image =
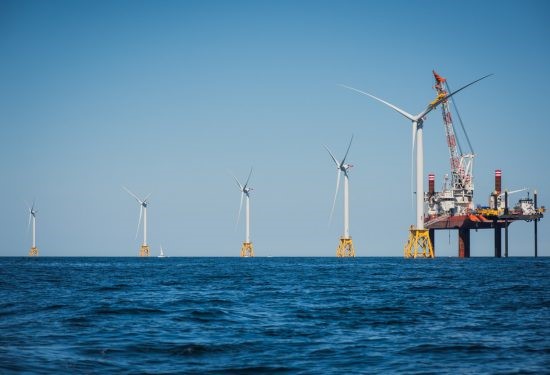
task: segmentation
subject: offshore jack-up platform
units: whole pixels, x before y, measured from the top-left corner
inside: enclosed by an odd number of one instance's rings
[[[466,208],[460,205],[461,200],[452,195],[453,190],[448,188],[447,178],[440,193],[434,190],[435,178],[433,174],[428,175],[429,188],[426,194],[426,201],[428,208],[428,213],[425,217],[425,226],[429,231],[430,239],[435,252],[435,231],[444,229],[451,230],[458,229],[458,256],[462,258],[470,257],[470,229],[494,229],[494,257],[502,257],[502,228],[505,233],[505,249],[504,256],[508,258],[508,226],[515,221],[534,221],[534,255],[538,257],[538,230],[537,225],[545,211],[545,206],[538,207],[536,190],[531,199],[528,194],[526,198],[521,198],[511,209],[508,204],[508,195],[527,189],[509,192],[501,192],[501,170],[495,170],[495,188],[490,196],[488,207]]]
[[[508,203],[508,195],[526,190],[522,189],[510,192],[502,190],[502,175],[501,170],[495,170],[495,187],[490,196],[488,206],[483,206],[474,207],[473,198],[474,189],[473,176],[473,161],[475,156],[465,129],[459,116],[460,123],[470,151],[464,153],[456,135],[449,106],[449,100],[445,100],[441,104],[443,119],[450,156],[451,172],[451,179],[446,175],[442,190],[435,192],[435,177],[432,173],[428,177],[429,188],[424,197],[427,213],[424,217],[425,226],[429,231],[429,235],[432,246],[435,250],[435,231],[445,229],[458,229],[458,256],[462,258],[470,257],[470,229],[494,229],[494,257],[501,257],[502,239],[501,233],[503,228],[505,232],[505,251],[504,256],[508,257],[508,228],[511,223],[517,221],[534,221],[534,235],[535,257],[538,256],[538,234],[537,223],[542,218],[545,211],[544,205],[539,208],[537,202],[537,191],[531,199],[528,192],[527,197],[520,199],[511,209]],[[446,79],[433,72],[436,83],[434,87],[438,94],[437,99],[446,95],[449,88]]]

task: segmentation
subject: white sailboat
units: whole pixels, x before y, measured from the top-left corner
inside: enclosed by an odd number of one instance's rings
[[[161,245],[160,248],[160,254],[156,257],[161,258],[162,258],[166,257],[163,251],[163,249]]]

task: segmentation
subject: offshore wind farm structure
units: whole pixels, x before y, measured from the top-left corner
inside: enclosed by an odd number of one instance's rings
[[[243,242],[240,253],[240,257],[254,257],[254,250],[253,245],[250,238],[250,193],[253,189],[248,185],[252,174],[252,167],[244,185],[243,186],[234,174],[233,176],[238,186],[241,193],[241,197],[237,220],[237,226],[239,222],[243,204],[243,200],[246,200],[245,207],[245,239]]]
[[[470,257],[470,229],[494,229],[495,257],[501,257],[501,228],[505,229],[505,257],[508,257],[508,226],[515,221],[534,221],[535,257],[538,256],[538,239],[537,224],[546,209],[537,205],[537,191],[534,192],[534,200],[529,197],[520,199],[513,209],[508,208],[508,192],[501,192],[501,170],[495,170],[495,189],[490,196],[489,206],[474,206],[473,162],[475,155],[457,108],[455,109],[469,147],[469,151],[463,152],[457,137],[450,108],[451,97],[466,88],[492,75],[486,75],[452,92],[445,79],[433,71],[437,96],[423,111],[415,116],[390,103],[364,91],[345,85],[341,86],[368,96],[386,105],[412,122],[412,143],[411,168],[415,148],[416,174],[416,225],[410,225],[408,241],[404,247],[404,258],[435,258],[435,230],[452,229],[458,230],[458,256],[462,258]],[[435,192],[435,174],[428,174],[429,191],[425,194],[424,185],[424,163],[423,126],[427,115],[440,105],[442,109],[442,114],[450,156],[451,172],[451,180],[449,185],[447,174],[442,191]],[[526,190],[522,189],[514,192]]]
[[[127,188],[123,186],[124,190],[137,201],[140,206],[140,212],[138,224],[136,232],[136,238],[137,238],[141,224],[142,216],[143,218],[143,240],[142,244],[140,248],[139,255],[141,257],[149,257],[150,253],[149,245],[147,243],[147,212],[148,200],[151,194],[147,195],[143,200],[141,199]]]
[[[36,210],[35,209],[35,203],[34,200],[32,206],[29,207],[28,204],[29,218],[28,226],[29,228],[32,224],[32,243],[31,247],[29,251],[29,256],[38,256],[39,254],[38,249],[36,245],[36,215],[38,211]],[[28,228],[27,230],[28,233]]]
[[[436,254],[435,247],[435,231],[440,230],[458,230],[458,257],[467,258],[471,256],[470,235],[471,230],[490,229],[494,230],[494,257],[502,257],[502,230],[504,230],[504,258],[509,256],[508,241],[510,224],[517,221],[534,222],[534,256],[538,257],[538,222],[544,217],[545,207],[538,205],[538,193],[534,189],[532,198],[529,192],[514,204],[510,204],[509,196],[529,190],[525,188],[509,191],[502,188],[502,170],[496,168],[494,190],[489,194],[488,205],[474,204],[474,160],[476,156],[455,102],[456,94],[491,75],[485,75],[452,92],[446,79],[433,71],[436,96],[421,113],[413,115],[394,105],[367,92],[345,85],[341,86],[367,96],[385,105],[409,120],[412,125],[411,170],[411,193],[416,193],[415,223],[409,227],[408,239],[404,247],[404,258],[434,258]],[[424,187],[424,154],[423,131],[426,116],[439,106],[441,110],[447,145],[449,151],[450,173],[445,175],[441,191],[435,191],[435,173],[428,174],[428,191]],[[343,158],[340,162],[327,146],[323,146],[328,152],[337,169],[336,188],[329,220],[330,224],[334,212],[343,172],[343,232],[336,251],[336,257],[355,257],[355,249],[350,233],[349,222],[349,172],[353,165],[348,163],[347,159],[354,137],[352,135]],[[245,202],[245,236],[240,253],[240,257],[255,257],[254,249],[250,234],[250,193],[253,189],[249,185],[252,173],[252,167],[243,186],[234,174],[233,176],[241,194],[237,222],[238,226],[243,206]],[[135,239],[137,239],[143,218],[143,240],[139,252],[139,257],[148,257],[150,253],[147,237],[147,213],[149,194],[143,200],[123,185],[124,190],[141,205]],[[27,205],[29,215],[28,232],[32,224],[32,244],[28,254],[32,256],[39,256],[36,244],[36,211],[34,201],[32,206]],[[452,111],[453,107],[458,119],[464,140],[460,140]],[[416,192],[412,191],[413,175],[416,180]]]
[[[336,200],[338,195],[341,177],[342,171],[344,175],[343,217],[344,221],[343,235],[341,237],[336,252],[336,257],[355,257],[355,248],[350,234],[349,225],[349,177],[348,172],[353,165],[345,162],[347,157],[353,140],[353,135],[352,135],[345,154],[341,162],[338,161],[326,145],[324,146],[330,155],[337,168],[337,177],[335,193],[329,221],[331,221],[335,206]]]

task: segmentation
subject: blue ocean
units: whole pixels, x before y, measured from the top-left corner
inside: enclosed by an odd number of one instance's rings
[[[491,258],[412,260],[397,258],[103,258],[3,257],[0,262],[0,373],[77,374],[133,373],[238,374],[288,373],[293,374],[368,373],[530,373],[550,373],[550,258]]]

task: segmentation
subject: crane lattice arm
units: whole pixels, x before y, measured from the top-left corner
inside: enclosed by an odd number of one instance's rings
[[[456,135],[448,99],[441,103],[442,114],[450,157],[451,175],[451,183],[454,189],[464,189],[473,190],[472,181],[472,162],[473,154],[463,154]],[[437,92],[439,98],[447,95],[446,79],[442,77],[433,71],[435,82],[434,88]]]
[[[429,211],[436,214],[468,214],[474,209],[473,198],[474,187],[472,174],[474,153],[470,146],[471,153],[463,153],[459,140],[456,134],[450,107],[451,99],[446,98],[451,91],[448,86],[446,79],[439,75],[433,70],[435,81],[434,89],[437,91],[437,97],[432,103],[433,107],[441,103],[441,110],[446,136],[446,140],[449,152],[451,172],[451,183],[449,187],[446,182],[442,191],[428,198]],[[466,139],[467,134],[460,120]]]

